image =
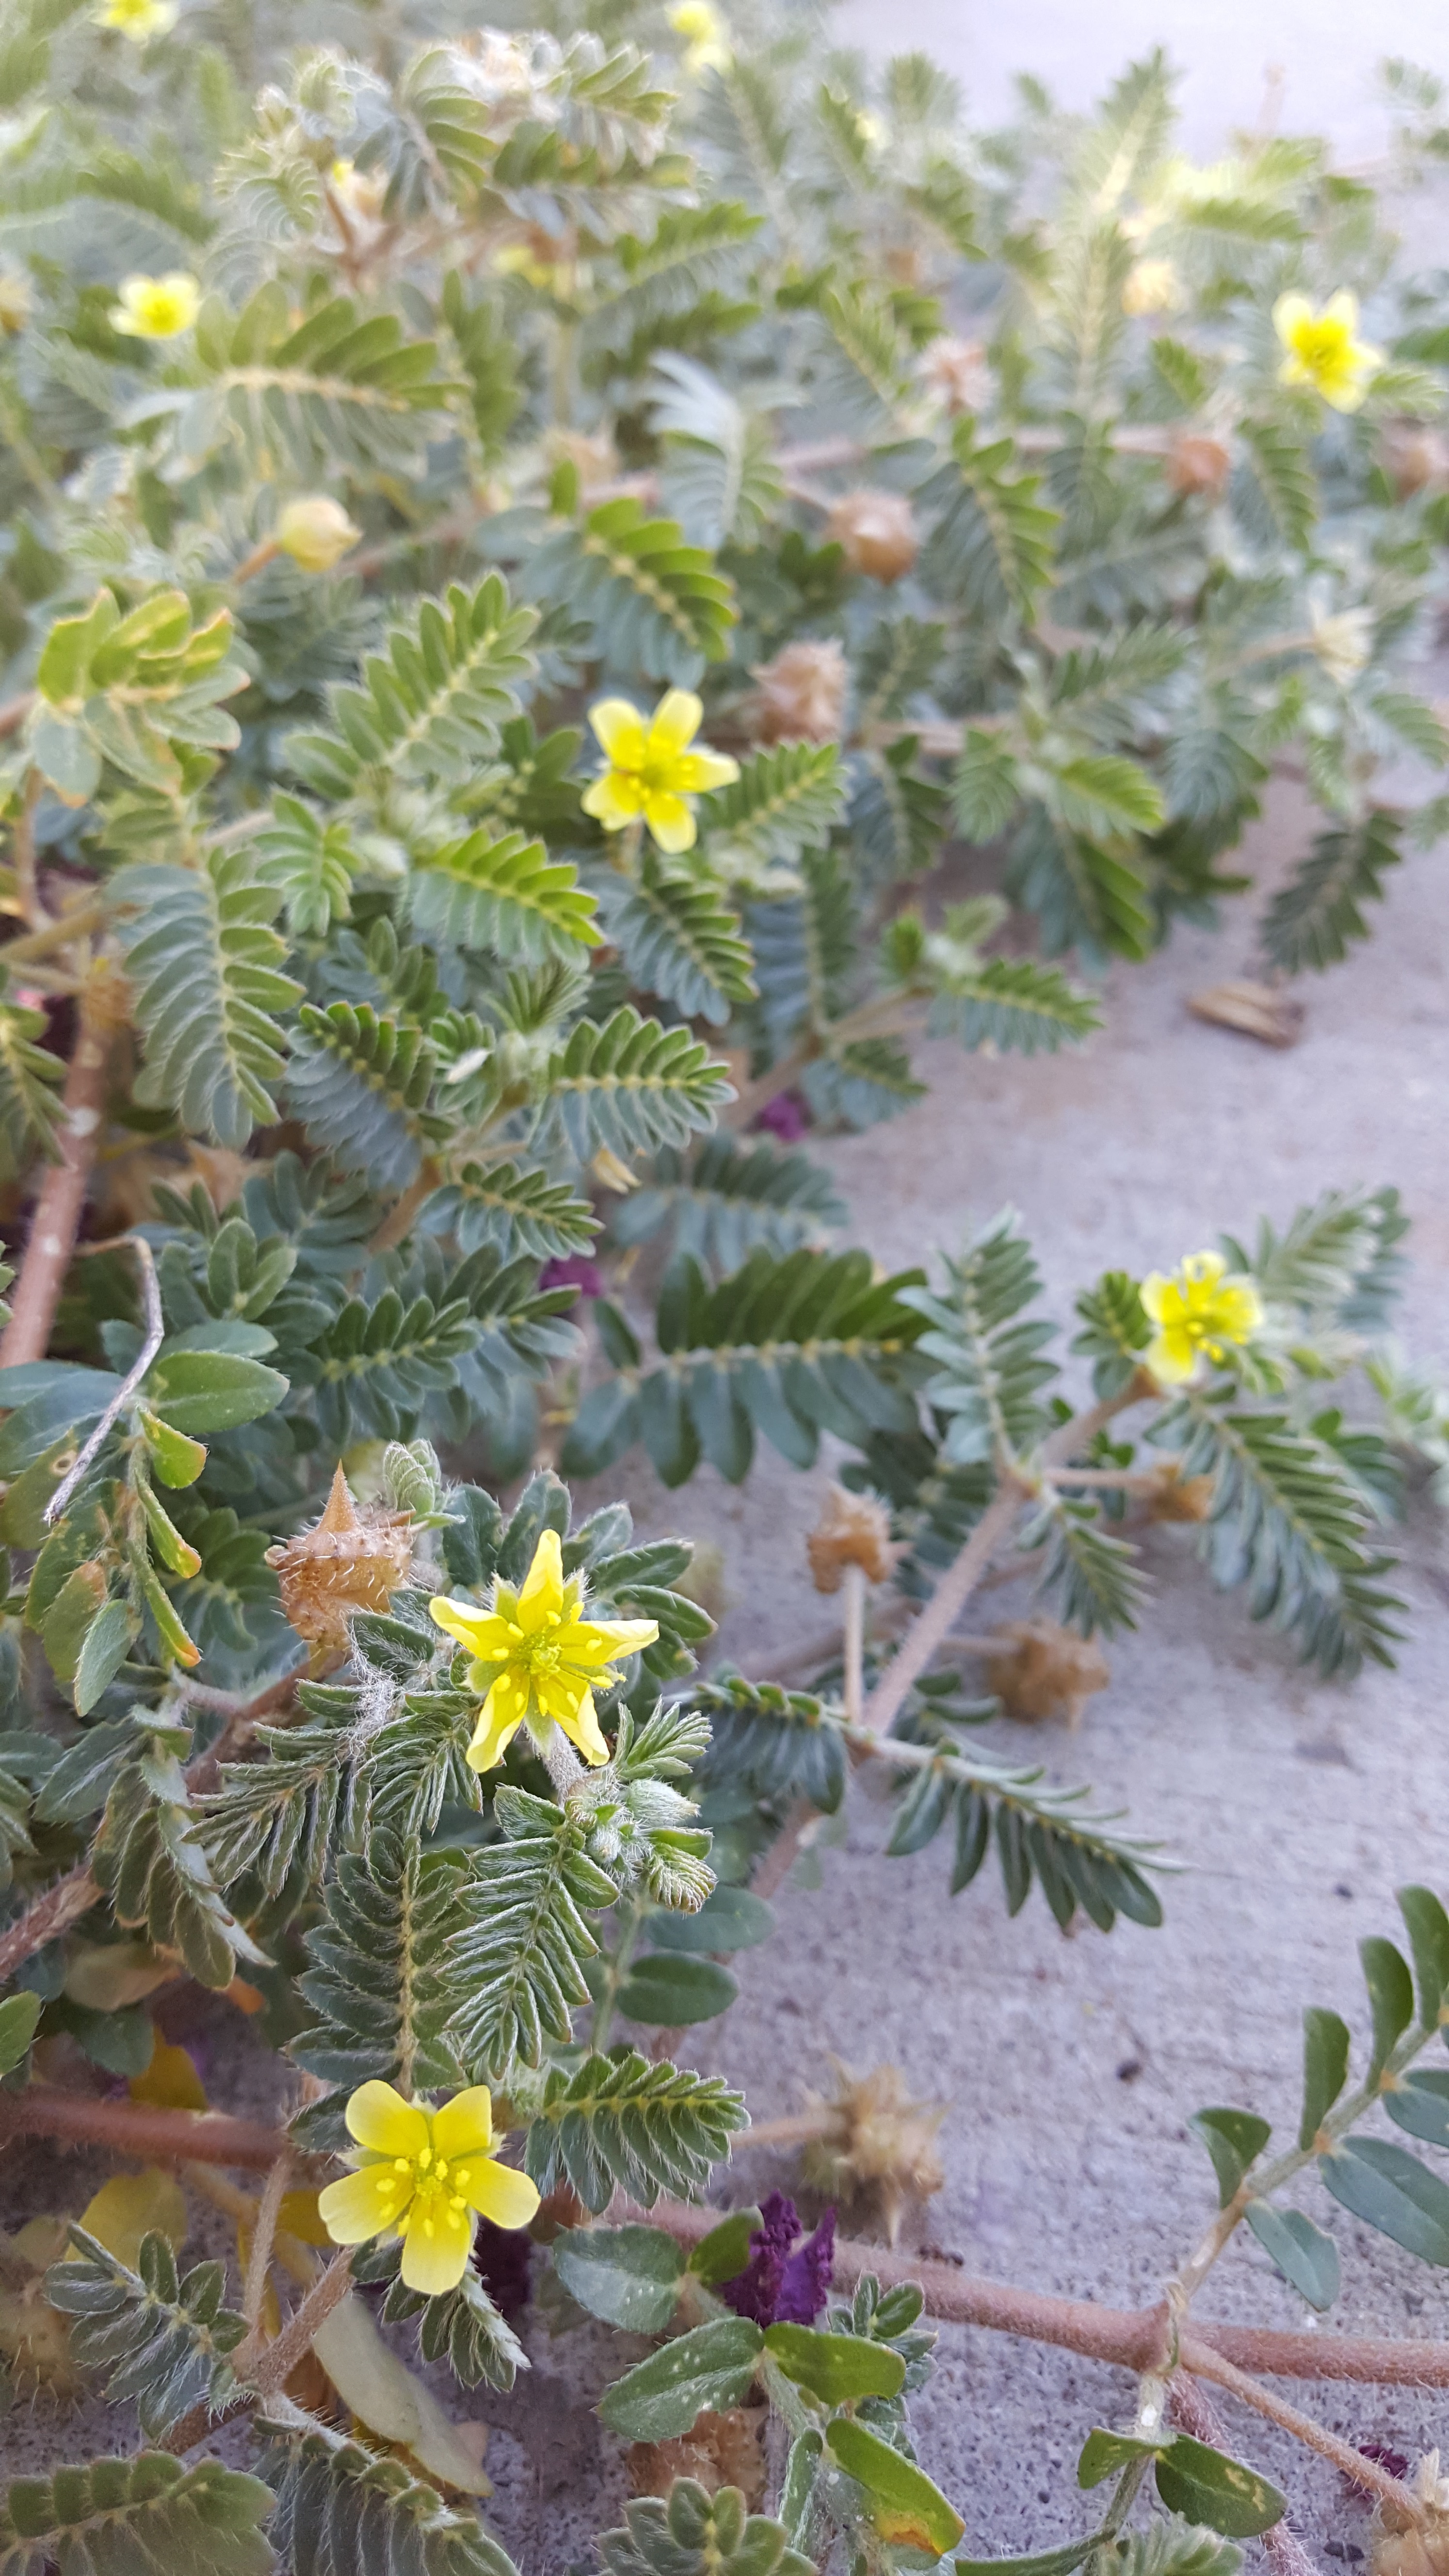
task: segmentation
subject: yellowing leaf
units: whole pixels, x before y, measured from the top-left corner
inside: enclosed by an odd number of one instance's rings
[[[165,2236],[175,2252],[184,2244],[189,2224],[185,2198],[174,2177],[153,2166],[136,2175],[115,2175],[100,2187],[82,2214],[79,2224],[119,2260],[134,2270],[142,2237],[153,2230]]]
[[[280,2229],[309,2246],[326,2249],[331,2254],[333,2242],[318,2212],[318,2193],[316,2189],[300,2189],[286,2193],[282,2200],[279,2221]]]
[[[154,2107],[205,2111],[208,2107],[206,2094],[193,2060],[185,2049],[166,2042],[157,2032],[150,2062],[144,2073],[129,2080],[128,2091],[133,2101]]]
[[[493,2492],[470,2448],[428,2390],[390,2350],[361,2300],[349,2293],[326,2320],[314,2339],[313,2349],[340,2396],[367,2429],[410,2451],[424,2469],[449,2487],[473,2496]]]
[[[177,1975],[177,1962],[162,1956],[144,1941],[127,1941],[110,1944],[76,1943],[68,1960],[64,1990],[71,2001],[91,2010],[111,2011],[136,2003]]]

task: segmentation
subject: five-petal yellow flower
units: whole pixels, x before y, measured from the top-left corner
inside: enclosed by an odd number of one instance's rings
[[[179,12],[174,0],[104,0],[104,4],[95,13],[97,23],[103,27],[119,32],[138,45],[144,45],[154,36],[166,33],[175,25]]]
[[[521,1591],[498,1581],[489,1611],[442,1595],[429,1604],[435,1623],[470,1650],[469,1684],[486,1694],[467,1760],[479,1772],[496,1766],[525,1719],[538,1742],[546,1742],[556,1722],[591,1765],[602,1766],[610,1757],[594,1708],[593,1686],[610,1687],[617,1678],[611,1659],[633,1653],[654,1642],[659,1633],[656,1621],[591,1621],[582,1617],[582,1588],[577,1579],[564,1581],[559,1536],[551,1529],[541,1534]]]
[[[1274,305],[1273,318],[1278,337],[1287,354],[1280,369],[1281,383],[1313,387],[1331,407],[1346,412],[1360,408],[1372,377],[1382,363],[1381,351],[1357,340],[1358,304],[1356,296],[1345,290],[1334,295],[1320,313],[1315,313],[1307,298],[1298,293],[1283,294]]]
[[[1253,1282],[1239,1274],[1226,1275],[1225,1258],[1211,1250],[1187,1257],[1171,1277],[1154,1271],[1142,1283],[1140,1293],[1145,1312],[1158,1330],[1142,1357],[1145,1367],[1162,1386],[1186,1384],[1197,1374],[1203,1357],[1220,1366],[1227,1345],[1244,1346],[1261,1327],[1264,1313]]]
[[[110,310],[110,323],[118,333],[156,340],[175,338],[192,327],[199,311],[200,292],[197,280],[188,273],[176,272],[157,278],[135,274],[122,281],[118,303]]]
[[[737,762],[707,750],[689,750],[703,716],[702,702],[694,693],[671,688],[648,721],[626,700],[607,698],[589,710],[589,721],[609,763],[582,796],[583,809],[613,832],[642,816],[659,848],[669,855],[689,850],[696,840],[696,820],[686,798],[732,782],[740,776]]]
[[[403,2239],[401,2274],[407,2287],[433,2297],[455,2288],[468,2265],[478,2212],[507,2230],[527,2227],[539,2207],[539,2193],[530,2178],[492,2159],[492,2104],[487,2087],[466,2089],[438,2108],[405,2099],[384,2081],[369,2081],[352,2093],[345,2114],[348,2130],[362,2152],[353,2160],[355,2169],[320,2192],[317,2208],[333,2242],[351,2246],[394,2232]]]
[[[723,20],[708,0],[680,0],[670,12],[669,22],[672,29],[686,41],[685,69],[695,75],[708,69],[729,70],[733,60]]]

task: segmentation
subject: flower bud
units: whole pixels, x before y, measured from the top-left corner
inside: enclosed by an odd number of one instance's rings
[[[759,738],[768,743],[802,740],[821,743],[838,739],[842,730],[849,673],[840,643],[833,641],[802,640],[788,646],[753,674],[759,688],[754,715]]]
[[[1174,439],[1168,453],[1166,465],[1167,479],[1172,489],[1180,494],[1198,494],[1217,500],[1226,492],[1231,470],[1231,458],[1227,446],[1216,438],[1194,433],[1182,433]]]
[[[344,1647],[348,1641],[348,1620],[355,1612],[385,1612],[392,1592],[406,1580],[411,1564],[411,1514],[370,1510],[359,1516],[340,1464],[324,1512],[313,1528],[267,1550],[265,1562],[277,1572],[283,1611],[296,1633],[310,1644]]]
[[[918,529],[908,499],[883,490],[861,489],[843,496],[833,507],[829,520],[828,536],[841,545],[852,568],[883,583],[893,583],[913,568],[919,545]]]
[[[290,557],[305,573],[328,573],[358,542],[362,533],[339,503],[326,496],[318,495],[287,503],[279,516],[274,533],[278,550]]]
[[[1135,262],[1124,283],[1121,296],[1123,310],[1130,316],[1139,317],[1171,312],[1181,301],[1180,281],[1171,260],[1159,258],[1147,258]]]

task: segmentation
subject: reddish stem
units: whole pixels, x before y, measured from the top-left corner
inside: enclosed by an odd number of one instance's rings
[[[0,1368],[37,1361],[45,1357],[60,1292],[75,1246],[104,1119],[109,1058],[114,1037],[127,1018],[127,994],[123,979],[104,961],[98,961],[81,993],[78,1035],[62,1098],[59,1161],[48,1167],[37,1198],[12,1305],[11,1320],[0,1343]]]
[[[11,1975],[24,1960],[66,1930],[97,1901],[102,1891],[85,1864],[79,1864],[49,1888],[0,1937],[0,1982]]]
[[[289,2145],[283,2133],[268,2125],[224,2114],[200,2113],[88,2096],[34,2083],[20,2094],[0,2097],[0,2128],[12,2135],[44,2135],[108,2147],[120,2154],[154,2160],[190,2160],[269,2171]]]

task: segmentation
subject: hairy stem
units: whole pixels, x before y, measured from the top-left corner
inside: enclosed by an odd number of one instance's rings
[[[1175,2420],[1192,2436],[1220,2450],[1228,2448],[1223,2428],[1205,2393],[1191,2377],[1181,2373],[1172,2386],[1172,2412]],[[1317,2568],[1284,2518],[1263,2535],[1263,2546],[1274,2576],[1320,2576]]]
[[[1363,2489],[1393,2504],[1418,2527],[1427,2521],[1426,2509],[1410,2489],[1377,2463],[1267,2389],[1214,2348],[1202,2335],[1184,2339],[1179,2349],[1182,2367],[1196,2376],[1211,2380],[1328,2460]]]
[[[35,962],[63,947],[104,927],[109,913],[105,898],[98,898],[80,905],[0,946],[0,960],[8,971],[19,965]]]
[[[244,2351],[245,2361],[238,2355],[238,2368],[245,2369],[259,2332],[269,2270],[280,2211],[291,2176],[292,2158],[289,2150],[282,2151],[270,2170],[257,2213],[243,2291],[242,2312],[250,2331]]]
[[[318,2331],[349,2290],[353,2249],[339,2251],[275,2340],[264,2346],[248,2373],[245,2389],[217,2416],[202,2402],[177,2423],[167,2437],[163,2447],[179,2455],[210,2435],[216,2428],[280,2389],[304,2357]]]
[[[0,1937],[0,1982],[9,1977],[28,1957],[64,1932],[98,1900],[101,1890],[86,1864],[80,1863],[43,1893]]]
[[[0,1343],[0,1368],[37,1361],[45,1355],[64,1278],[73,1255],[104,1118],[108,1063],[113,1040],[125,1018],[125,985],[114,970],[100,960],[81,991],[78,1035],[62,1099],[60,1161],[47,1169],[36,1203],[12,1303],[11,1320]]]
[[[853,1727],[860,1728],[864,1707],[864,1632],[866,1585],[864,1568],[851,1562],[843,1570],[844,1603],[844,1705],[847,1722]]]

